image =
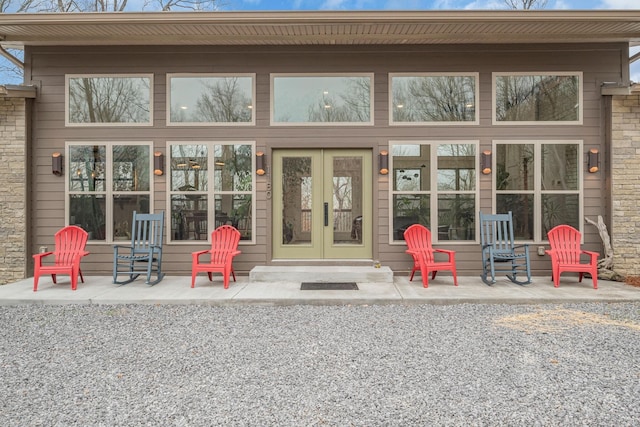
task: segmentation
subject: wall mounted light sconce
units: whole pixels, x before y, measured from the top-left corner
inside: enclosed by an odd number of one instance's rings
[[[61,176],[63,172],[63,156],[58,152],[54,152],[52,155],[52,173],[57,176]]]
[[[487,150],[486,150],[481,153],[481,172],[486,175],[491,173],[492,171],[492,155],[491,151]]]
[[[160,152],[154,152],[154,174],[158,176],[160,176],[164,174],[164,155]]]
[[[380,152],[379,157],[379,173],[382,175],[386,175],[389,173],[388,164],[389,166],[388,151],[384,150]]]
[[[590,173],[594,173],[598,172],[599,168],[599,153],[598,149],[593,148],[589,150],[588,155],[588,170]]]
[[[260,151],[259,151],[257,152],[256,153],[256,174],[260,176],[264,175],[265,173],[265,157],[264,152]]]

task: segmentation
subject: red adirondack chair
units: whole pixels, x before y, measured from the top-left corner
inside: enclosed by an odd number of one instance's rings
[[[555,287],[559,287],[560,274],[563,272],[579,272],[579,282],[581,282],[584,273],[590,273],[593,281],[593,287],[597,290],[597,282],[598,268],[597,263],[598,253],[590,251],[582,250],[580,246],[581,238],[581,233],[574,228],[568,225],[560,225],[555,227],[548,232],[548,236],[551,250],[544,251],[551,256],[552,268],[552,278]],[[587,255],[590,259],[585,263],[581,263],[581,255]]]
[[[410,278],[412,282],[415,272],[419,269],[421,273],[424,288],[428,288],[428,274],[432,274],[432,280],[436,277],[437,272],[443,270],[448,270],[452,272],[455,286],[458,286],[455,259],[455,251],[440,249],[434,249],[432,246],[430,230],[422,225],[418,224],[413,224],[405,230],[404,237],[408,248],[405,252],[413,256],[414,264]],[[447,254],[448,261],[435,261],[435,253]]]
[[[210,281],[212,281],[212,272],[220,272],[223,276],[224,288],[227,289],[229,285],[229,276],[233,276],[234,281],[236,281],[235,274],[232,265],[233,257],[241,253],[237,248],[241,236],[239,231],[231,225],[222,225],[214,230],[211,235],[211,241],[212,245],[211,249],[192,253],[192,281],[191,288],[195,287],[195,279],[198,272],[207,272]],[[201,263],[199,257],[205,254],[209,254],[208,261]]]
[[[89,254],[85,249],[88,238],[88,233],[80,227],[74,226],[68,226],[59,230],[55,235],[55,250],[33,255],[35,264],[34,269],[34,292],[36,292],[40,276],[43,274],[51,274],[53,283],[57,283],[57,274],[66,274],[70,276],[72,290],[77,290],[78,275],[84,284],[84,281],[80,267],[81,258]],[[50,255],[54,255],[53,265],[43,265],[43,259]]]

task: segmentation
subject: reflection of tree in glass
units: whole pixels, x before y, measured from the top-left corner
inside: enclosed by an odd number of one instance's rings
[[[140,146],[130,145],[128,146],[114,146],[113,151],[113,191],[149,191],[149,146]]]
[[[578,93],[579,85],[578,76],[538,75],[529,75],[525,76],[502,76],[496,79],[496,118],[500,121],[577,121],[579,112],[579,100]]]
[[[366,122],[370,121],[370,79],[367,77],[352,77],[344,80],[348,87],[345,93],[337,93],[337,96],[332,96],[325,92],[322,96],[315,104],[311,104],[308,109],[308,122]]]
[[[475,78],[471,76],[428,76],[424,77],[397,77],[393,79],[393,89],[394,121],[405,122],[469,121],[475,120]]]
[[[74,123],[142,123],[150,121],[150,83],[148,78],[126,77],[93,77],[89,78],[70,78],[69,83],[69,122]]]
[[[200,97],[197,102],[197,111],[191,119],[194,122],[251,122],[251,99],[245,93],[239,83],[239,78],[230,77],[228,78],[219,78],[213,79],[211,83],[203,79],[202,84],[206,90]]]

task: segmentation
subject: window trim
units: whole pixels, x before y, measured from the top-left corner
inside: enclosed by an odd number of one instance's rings
[[[492,141],[492,152],[497,153],[497,145],[524,145],[529,144],[534,146],[534,156],[535,162],[533,179],[534,183],[533,198],[534,196],[534,205],[538,210],[533,212],[534,234],[534,240],[518,240],[519,243],[538,244],[548,244],[547,236],[542,236],[542,194],[577,194],[579,207],[578,215],[579,223],[578,229],[584,237],[584,223],[580,219],[584,217],[584,196],[585,186],[584,179],[583,154],[584,140],[580,139],[556,139],[542,140],[538,139],[526,140],[497,139]],[[542,170],[541,153],[542,145],[549,145],[554,144],[577,145],[578,161],[578,174],[577,181],[580,186],[578,190],[542,190],[541,186]],[[532,191],[516,190],[500,190],[502,193],[497,193],[495,172],[491,174],[492,204],[492,213],[496,214],[497,200],[497,194],[532,194]],[[497,158],[494,154],[492,157],[492,170],[496,171]]]
[[[584,105],[584,83],[583,72],[577,71],[569,71],[561,72],[546,71],[542,72],[492,72],[492,124],[497,126],[534,125],[540,126],[541,125],[583,125]],[[578,76],[578,100],[579,112],[577,121],[497,121],[497,95],[496,78],[499,76]]]
[[[480,109],[479,72],[471,72],[431,73],[433,72],[417,73],[388,73],[388,110],[389,116],[388,118],[390,126],[468,126],[480,124]],[[409,122],[396,122],[393,118],[393,77],[461,77],[463,76],[474,77],[475,81],[475,119],[472,121],[441,121],[427,122],[423,121]]]
[[[154,125],[154,73],[126,73],[120,74],[116,73],[112,74],[90,74],[65,74],[65,126],[68,127],[149,127]],[[149,121],[137,123],[123,122],[106,123],[102,122],[94,123],[73,123],[69,121],[69,115],[70,111],[69,104],[70,99],[69,94],[70,87],[68,82],[73,78],[149,78]]]
[[[255,126],[256,122],[256,73],[167,73],[166,78],[166,94],[165,98],[166,106],[166,116],[165,118],[167,127],[205,127],[210,126],[214,127],[223,126],[241,127],[242,126]],[[251,121],[247,122],[171,122],[171,78],[180,78],[206,78],[211,77],[215,78],[232,77],[251,77],[251,82],[252,109]]]
[[[460,191],[456,192],[448,191],[439,191],[437,188],[437,176],[438,172],[437,163],[438,158],[437,145],[466,144],[471,144],[475,146],[475,184],[474,199],[477,212],[480,210],[480,175],[479,167],[480,145],[480,140],[473,139],[469,140],[446,140],[438,139],[436,140],[389,140],[388,145],[388,152],[393,153],[393,145],[429,145],[433,148],[430,151],[430,163],[437,166],[430,169],[430,181],[433,187],[429,190],[415,191],[397,191],[393,189],[394,165],[394,156],[391,154],[389,160],[389,166],[388,207],[389,216],[388,223],[389,230],[388,237],[388,243],[393,246],[406,245],[405,241],[401,240],[394,240],[393,211],[394,213],[393,199],[394,195],[401,194],[426,194],[430,195],[430,204],[431,219],[435,218],[436,222],[432,221],[431,229],[433,224],[437,224],[438,210],[438,194],[472,194],[472,191]],[[479,229],[476,216],[476,226],[473,240],[456,240],[438,241],[438,232],[432,233],[432,239],[434,243],[443,243],[459,245],[477,245],[479,241]]]
[[[207,160],[211,166],[214,164],[214,158],[215,154],[212,148],[216,145],[250,145],[252,150],[251,161],[252,190],[249,192],[245,191],[241,192],[233,191],[216,191],[214,188],[214,179],[215,167],[209,167],[207,173],[207,181],[212,184],[209,189],[205,192],[208,198],[207,211],[207,224],[215,224],[215,196],[218,194],[237,194],[250,195],[252,199],[251,224],[251,240],[240,240],[239,245],[256,245],[256,210],[256,188],[257,182],[255,170],[256,168],[256,140],[226,140],[222,141],[208,140],[166,140],[165,152],[168,153],[167,158],[166,210],[168,218],[170,219],[172,214],[171,207],[172,194],[182,194],[183,192],[175,191],[171,190],[171,146],[176,145],[207,145]],[[171,235],[171,221],[169,220],[166,225],[167,233],[167,243],[178,245],[189,245],[207,243],[211,244],[211,233],[214,229],[209,229],[207,233],[207,240],[174,240]]]
[[[153,158],[154,148],[153,141],[91,141],[85,140],[79,141],[73,140],[69,140],[65,142],[65,157],[67,170],[71,158],[69,154],[70,147],[75,146],[98,146],[103,145],[106,147],[105,160],[105,191],[97,192],[79,192],[70,190],[70,178],[68,169],[65,178],[65,225],[69,225],[70,209],[70,197],[73,195],[86,195],[95,194],[104,195],[105,199],[105,240],[88,240],[87,244],[98,245],[110,245],[123,243],[123,241],[113,239],[113,214],[114,202],[113,198],[114,194],[149,195],[149,206],[154,207],[155,183],[153,169]],[[113,146],[145,146],[149,147],[149,191],[137,191],[125,192],[113,190]]]
[[[270,73],[270,101],[269,106],[270,126],[276,127],[291,126],[299,127],[320,126],[326,127],[331,126],[373,126],[375,121],[375,101],[374,97],[375,75],[373,72],[366,72],[364,73]],[[369,110],[370,120],[367,122],[277,122],[274,117],[275,105],[275,89],[274,80],[279,77],[369,77],[370,81],[370,106]]]

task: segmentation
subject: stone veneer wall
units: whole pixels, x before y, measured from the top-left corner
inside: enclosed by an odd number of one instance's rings
[[[6,98],[0,97],[0,166],[0,230],[0,285],[26,278],[26,240],[27,236],[26,187],[26,133],[25,121],[26,103],[24,98]]]
[[[640,276],[640,117],[640,93],[624,96],[614,96],[612,102],[612,145],[611,160],[612,200],[613,204],[612,223],[610,232],[614,255],[614,270],[620,274]]]

